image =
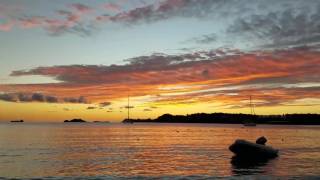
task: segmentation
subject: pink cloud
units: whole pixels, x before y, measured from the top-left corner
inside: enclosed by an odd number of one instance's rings
[[[107,3],[103,5],[104,9],[108,10],[109,11],[116,12],[120,12],[122,10],[120,6],[120,5],[113,3]]]
[[[101,22],[105,22],[109,20],[110,20],[110,16],[108,15],[101,15],[96,17],[96,21]]]
[[[22,28],[26,28],[27,29],[32,28],[39,27],[43,25],[44,19],[45,18],[41,17],[33,16],[35,17],[25,18],[20,18],[19,20],[19,24]]]
[[[11,20],[5,23],[0,24],[0,31],[9,31],[14,27],[15,23],[15,22]]]
[[[170,10],[174,10],[172,9],[183,7],[186,3],[186,1],[184,0],[167,0],[163,2],[162,2],[156,11],[161,12],[166,12]]]
[[[74,4],[69,5],[71,6],[71,7],[79,12],[84,13],[88,13],[92,11],[93,9],[90,7],[86,5],[78,3]]]
[[[214,53],[204,51],[191,54],[171,55],[160,54],[133,58],[125,65],[100,66],[94,65],[79,65],[44,67],[21,71],[16,71],[12,72],[11,76],[40,75],[52,77],[63,82],[56,84],[22,85],[4,85],[0,86],[0,90],[5,91],[32,92],[39,91],[59,96],[71,96],[74,94],[80,94],[94,102],[111,101],[118,98],[126,98],[129,89],[132,96],[157,96],[154,101],[161,103],[187,102],[202,102],[219,100],[227,105],[239,101],[246,100],[250,94],[254,94],[258,100],[265,101],[264,105],[279,104],[279,102],[288,102],[303,98],[319,98],[320,94],[311,88],[307,87],[298,87],[298,83],[319,83],[320,76],[319,72],[320,56],[319,52],[307,49],[291,49],[291,50],[260,52],[242,53],[220,57],[215,56]],[[160,88],[165,86],[176,87],[185,87],[183,88]],[[168,94],[171,96],[158,96],[160,94]],[[296,84],[295,88],[289,87]],[[231,87],[239,87],[237,88],[229,89]],[[283,100],[278,102],[277,99]],[[286,87],[283,85],[291,85]]]

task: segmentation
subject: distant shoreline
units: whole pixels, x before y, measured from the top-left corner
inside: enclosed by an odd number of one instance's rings
[[[209,114],[205,113],[195,113],[197,114],[183,115],[176,115],[166,114],[162,115],[155,119],[126,119],[121,122],[124,123],[197,123],[220,124],[244,124],[249,121],[256,124],[263,124],[286,125],[320,125],[320,114],[295,114],[273,115],[259,115],[241,114],[219,113],[213,113]]]

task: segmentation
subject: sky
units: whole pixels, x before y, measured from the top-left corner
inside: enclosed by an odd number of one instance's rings
[[[165,113],[176,114],[188,114],[202,112],[251,113],[249,99],[251,95],[256,114],[315,113],[320,113],[320,1],[314,0],[127,0],[0,0],[0,121],[20,119],[38,122],[60,122],[65,119],[80,118],[88,120],[99,120],[120,121],[126,118],[128,108],[132,118],[154,118]],[[128,96],[131,102],[128,107]]]

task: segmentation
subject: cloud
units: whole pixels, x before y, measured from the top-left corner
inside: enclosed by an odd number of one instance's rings
[[[186,41],[188,42],[193,42],[199,44],[209,44],[213,42],[217,41],[217,34],[215,33],[210,33],[212,34],[207,34],[197,37],[192,38],[188,40]]]
[[[45,96],[39,93],[36,93],[31,96],[32,101],[44,102],[45,98],[43,97]]]
[[[125,6],[109,3],[101,5],[104,11],[99,13],[96,8],[82,4],[74,4],[68,5],[61,9],[53,11],[54,16],[28,15],[20,9],[16,11],[9,11],[9,7],[0,5],[0,31],[9,31],[15,28],[29,29],[36,28],[41,28],[51,35],[58,36],[67,33],[71,33],[86,37],[92,34],[100,23],[116,23],[134,25],[157,22],[177,18],[194,18],[207,20],[219,27],[222,31],[209,33],[188,40],[203,45],[226,45],[220,39],[225,38],[233,44],[239,42],[244,44],[253,42],[254,50],[228,49],[203,50],[187,49],[188,53],[172,55],[160,53],[126,59],[122,65],[73,65],[38,67],[30,69],[13,71],[10,75],[16,77],[34,75],[46,76],[61,82],[53,84],[32,84],[0,85],[0,100],[15,102],[83,103],[88,103],[87,98],[101,107],[109,106],[111,102],[127,97],[129,91],[132,97],[147,96],[147,109],[153,109],[151,105],[172,104],[176,103],[185,104],[191,104],[199,102],[221,102],[225,108],[236,108],[247,107],[247,96],[254,95],[257,106],[268,106],[281,105],[305,98],[318,98],[320,53],[320,28],[319,20],[320,8],[319,1],[286,0],[280,1],[248,0],[244,1],[230,0],[165,0],[154,3],[142,3],[135,6]],[[302,83],[312,84],[307,87],[297,87]],[[74,98],[74,94],[82,96]]]
[[[73,23],[75,24],[70,26],[69,27],[68,22],[64,23],[58,24],[49,24],[51,25],[45,28],[50,36],[59,36],[66,33],[70,33],[75,34],[81,37],[85,37],[89,36],[93,34],[95,28],[91,25],[90,24],[88,25],[80,23]]]
[[[128,11],[119,13],[116,15],[111,17],[110,20],[114,22],[136,23],[142,22],[146,23],[150,23],[175,17],[203,17],[213,12],[214,8],[218,5],[224,2],[221,1],[200,0],[166,0],[156,4],[147,4],[141,7],[136,8]]]
[[[168,68],[174,69],[180,66],[179,62],[191,60],[204,59],[201,55],[196,53],[197,54],[187,54],[180,56],[173,56],[162,54],[156,54],[149,56],[143,56],[126,60],[130,63],[126,65],[97,66],[99,65],[79,65],[65,66],[45,67],[41,67],[30,70],[15,71],[11,73],[11,76],[38,75],[50,76],[54,77],[58,80],[66,82],[83,83],[115,83],[124,82],[122,83],[137,81],[144,81],[141,78],[141,74],[136,74],[139,73],[149,71],[158,71],[164,68]],[[130,76],[126,75],[121,73],[128,73],[132,75]]]
[[[18,93],[17,96],[18,96],[18,100],[21,102],[31,102],[32,101],[32,97],[31,96],[33,95],[28,94]],[[12,94],[10,95],[15,96],[15,94]]]
[[[15,21],[9,21],[5,23],[0,23],[0,31],[10,31],[13,27],[15,23],[13,22]]]
[[[142,111],[148,112],[149,111],[153,111],[150,109],[145,109]]]
[[[236,38],[229,37],[231,33],[236,35],[232,37],[242,37],[241,41],[249,37],[259,38],[265,41],[270,39],[276,43],[285,44],[294,42],[300,44],[306,41],[318,41],[319,37],[318,22],[320,5],[319,1],[315,0],[301,1],[303,0],[271,0],[267,1],[261,0],[245,0],[241,1],[235,0],[166,0],[147,3],[142,2],[132,3],[127,2],[121,3],[105,3],[98,6],[89,6],[81,3],[65,4],[65,8],[62,8],[56,11],[56,15],[50,16],[42,14],[32,15],[22,8],[13,7],[8,5],[2,5],[0,8],[0,19],[2,15],[7,22],[0,24],[0,31],[9,31],[16,26],[26,29],[35,28],[41,28],[47,31],[49,35],[58,36],[67,33],[71,33],[85,37],[94,34],[99,28],[101,23],[115,23],[135,25],[150,23],[178,18],[204,19],[215,23],[220,27],[221,20],[225,22],[220,32],[212,33],[194,38],[193,41],[199,44],[206,44],[216,42],[221,38],[228,39],[233,42]],[[224,27],[224,25],[228,26],[231,23],[231,27]],[[225,37],[220,35],[226,33]]]
[[[98,108],[96,107],[91,106],[87,107],[87,110],[93,110]]]
[[[0,94],[0,100],[11,102],[16,102],[17,101],[16,97],[10,94]]]
[[[139,5],[132,6],[132,4],[131,5],[128,10],[124,8],[123,9],[119,3],[106,3],[97,7],[91,7],[85,4],[77,3],[66,5],[66,8],[57,10],[57,14],[65,17],[63,18],[53,16],[49,16],[41,14],[35,16],[33,15],[25,16],[30,13],[25,10],[21,9],[14,11],[14,15],[12,15],[12,11],[13,7],[7,5],[5,6],[1,6],[1,10],[5,17],[9,22],[1,25],[0,30],[5,31],[10,31],[16,23],[10,23],[15,21],[23,28],[42,28],[47,31],[51,35],[61,35],[67,33],[75,33],[82,36],[87,36],[92,34],[92,31],[95,32],[97,22],[109,22],[130,24],[151,23],[177,17],[183,17],[188,18],[195,17],[200,18],[205,17],[209,14],[215,13],[215,9],[224,5],[222,4],[229,4],[219,0],[214,1],[208,0],[166,0],[153,3],[134,3]],[[100,12],[101,6],[108,12]]]
[[[62,10],[58,10],[57,13],[58,14],[64,17],[64,19],[50,18],[48,18],[44,19],[44,24],[43,28],[50,34],[48,35],[56,36],[63,35],[61,34],[68,33],[72,33],[83,37],[90,36],[95,30],[93,23],[89,22],[84,22],[86,21],[82,18],[87,15],[88,12],[90,12],[88,8],[87,12],[84,8],[84,10],[73,12],[75,11]]]
[[[133,58],[126,60],[127,64],[103,66],[91,65],[78,65],[43,67],[12,72],[12,76],[40,75],[54,78],[62,83],[53,84],[11,85],[0,85],[0,91],[6,92],[11,91],[47,92],[62,97],[71,97],[75,94],[82,94],[82,98],[74,98],[64,99],[64,102],[85,103],[84,96],[94,103],[107,103],[120,99],[127,98],[129,92],[131,97],[148,96],[145,101],[152,104],[148,106],[159,106],[151,102],[162,104],[167,103],[181,103],[186,104],[210,101],[218,101],[230,104],[245,100],[250,94],[259,94],[259,100],[275,104],[277,100],[285,102],[293,101],[302,98],[319,97],[309,88],[319,86],[320,73],[319,75],[320,52],[312,47],[301,47],[291,49],[262,51],[240,52],[236,50],[229,50],[201,51],[179,55],[155,54]],[[302,83],[307,83],[311,87],[304,87],[296,88]],[[292,91],[295,86],[297,91]],[[267,95],[270,91],[272,94]]]
[[[243,87],[236,87],[233,89],[224,88],[220,89],[218,88],[214,89],[195,92],[187,93],[182,94],[178,96],[175,95],[171,96],[170,95],[157,101],[156,104],[160,105],[167,104],[191,104],[199,102],[205,103],[212,102],[218,102],[221,104],[220,107],[226,109],[233,109],[246,108],[250,107],[249,101],[249,97],[251,96],[255,107],[287,106],[298,100],[301,100],[309,98],[319,99],[320,97],[319,93],[318,93],[320,86],[299,88],[300,87],[287,87],[287,88],[279,86],[274,87],[262,86],[259,87],[255,86],[245,86]],[[299,106],[309,106],[309,104],[304,103],[300,103]]]
[[[76,4],[72,4],[69,6],[76,10],[82,13],[88,13],[93,10],[92,8],[86,5],[79,3],[74,3]]]
[[[43,102],[54,103],[58,102],[58,99],[56,97],[52,96],[46,96],[42,94],[38,93],[31,94],[15,93],[4,93],[0,95],[0,100],[14,102]]]
[[[45,99],[46,97],[46,102],[53,103],[57,103],[58,102],[58,98],[53,96],[46,96]]]
[[[84,97],[76,98],[59,98],[54,96],[46,95],[39,93],[24,93],[18,92],[20,93],[1,93],[0,96],[0,100],[11,102],[33,102],[60,103],[87,103]]]
[[[23,17],[19,18],[19,22],[18,20],[20,27],[21,27],[25,29],[27,29],[39,27],[43,25],[44,23],[44,17],[38,16],[34,16],[30,17]]]
[[[128,109],[132,109],[136,107],[132,106],[124,106],[123,108]]]
[[[81,96],[79,98],[69,97],[63,98],[63,101],[67,103],[74,103],[87,104],[88,103],[85,97]]]
[[[110,106],[111,104],[111,102],[102,102],[98,104],[100,105],[98,106],[103,107]]]
[[[285,7],[276,11],[269,12],[265,14],[251,14],[247,16],[236,19],[233,24],[228,27],[227,32],[231,34],[235,34],[237,36],[252,37],[258,39],[262,41],[262,46],[267,47],[271,47],[275,48],[280,47],[296,46],[307,45],[320,42],[320,24],[318,20],[316,20],[320,18],[320,2],[315,3],[313,0],[308,3],[303,5],[298,9],[294,7],[290,6]]]
[[[130,63],[123,65],[100,66],[96,65],[80,65],[41,67],[29,70],[13,71],[10,76],[40,75],[52,77],[61,82],[76,84],[128,84],[164,84],[187,83],[206,81],[213,81],[227,84],[241,81],[246,82],[250,81],[252,82],[261,80],[265,82],[279,82],[283,81],[298,82],[306,80],[313,81],[317,80],[317,67],[309,64],[318,64],[318,52],[305,49],[293,49],[287,50],[271,52],[241,53],[234,51],[228,55],[228,52],[212,51],[203,51],[190,54],[173,55],[159,54],[138,57],[127,60]]]
[[[91,35],[96,29],[94,25],[94,20],[90,19],[90,13],[94,11],[94,9],[88,6],[83,4],[76,3],[66,6],[68,9],[57,10],[54,16],[40,15],[27,15],[31,14],[22,8],[18,9],[8,5],[2,5],[0,8],[2,11],[2,15],[0,12],[0,31],[10,31],[15,27],[25,29],[43,28],[48,34],[54,36],[58,36],[67,33],[71,33],[76,34],[83,37]],[[1,23],[1,15],[7,22]]]
[[[118,12],[122,11],[121,6],[117,4],[113,3],[107,3],[103,5],[103,9],[104,8],[109,11],[114,12]]]
[[[108,3],[101,5],[104,9],[113,13],[118,13],[110,16],[108,13],[100,14],[98,12],[99,7],[91,7],[85,4],[77,3],[67,5],[68,10],[62,9],[57,11],[57,14],[66,17],[63,19],[56,17],[50,17],[41,15],[24,17],[26,13],[20,10],[16,13],[14,18],[22,28],[33,28],[40,27],[46,30],[51,35],[57,36],[66,33],[74,33],[83,36],[91,35],[96,29],[96,22],[105,22],[126,23],[133,24],[143,22],[149,22],[149,23],[178,16],[185,17],[199,17],[211,11],[214,4],[217,4],[213,1],[207,0],[194,1],[196,0],[168,0],[158,3],[151,4],[141,3],[138,7],[134,7],[126,11],[118,4],[114,3]],[[10,23],[0,25],[0,30],[5,31],[9,31],[15,25]],[[10,13],[8,5],[1,8],[6,10],[6,16]],[[99,14],[95,16],[92,14]]]

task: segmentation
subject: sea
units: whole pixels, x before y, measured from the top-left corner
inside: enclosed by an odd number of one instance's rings
[[[210,124],[154,123],[136,123],[132,124],[110,123],[0,123],[0,179],[130,179],[320,179],[320,126],[274,125],[258,125],[254,127],[246,127],[242,125]],[[279,150],[279,157],[268,161],[249,163],[234,163],[233,158],[234,154],[227,149],[236,139],[243,139],[254,141],[260,136],[264,136],[268,139],[267,144]]]

